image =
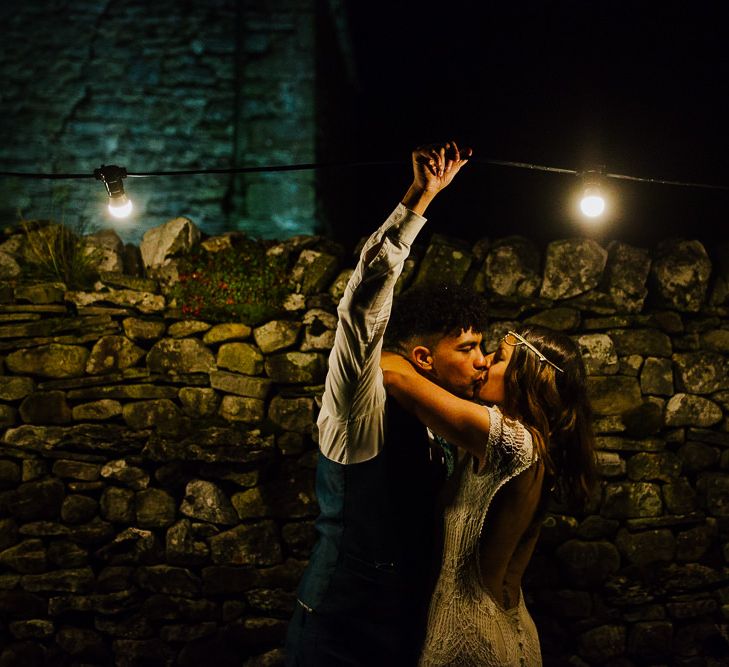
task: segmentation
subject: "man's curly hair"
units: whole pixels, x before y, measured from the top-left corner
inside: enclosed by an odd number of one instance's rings
[[[476,332],[485,331],[487,324],[487,306],[485,298],[471,289],[454,284],[434,283],[416,286],[404,292],[395,300],[384,338],[384,347],[390,351],[406,354],[413,345],[424,345],[432,349],[439,340],[447,336],[458,336],[462,332],[471,329]]]

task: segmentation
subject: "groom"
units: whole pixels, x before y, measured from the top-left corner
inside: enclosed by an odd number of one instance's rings
[[[435,196],[448,186],[471,154],[470,149],[460,152],[455,142],[418,148],[412,153],[413,183],[386,222],[368,239],[338,307],[338,324],[318,422],[320,453],[316,476],[316,492],[321,511],[316,523],[318,539],[298,590],[296,608],[288,630],[286,649],[288,666],[325,667],[329,665],[411,665],[417,662],[428,600],[431,563],[434,559],[434,498],[445,475],[445,454],[424,426],[386,395],[379,365],[385,330],[389,321],[388,346],[416,361],[421,371],[446,389],[471,399],[484,375],[485,361],[480,347],[486,309],[480,299],[462,288],[416,288],[398,299],[390,321],[394,287],[415,238],[426,222],[422,215]]]

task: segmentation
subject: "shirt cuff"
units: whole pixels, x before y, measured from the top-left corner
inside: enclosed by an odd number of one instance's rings
[[[398,236],[402,242],[408,245],[412,245],[420,231],[426,223],[427,219],[409,209],[403,204],[399,203],[395,209],[391,217],[395,226],[399,228]]]

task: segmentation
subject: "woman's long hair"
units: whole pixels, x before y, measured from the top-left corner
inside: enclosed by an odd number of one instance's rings
[[[523,327],[518,332],[548,359],[561,368],[563,372],[558,371],[550,364],[539,360],[538,356],[524,345],[516,345],[504,377],[505,398],[502,407],[506,415],[519,419],[532,434],[537,453],[545,466],[545,489],[553,488],[558,501],[574,506],[583,506],[589,498],[595,481],[594,437],[592,427],[592,412],[587,395],[585,366],[578,347],[567,335],[541,327]]]

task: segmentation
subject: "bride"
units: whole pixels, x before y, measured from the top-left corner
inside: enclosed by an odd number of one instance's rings
[[[585,369],[576,344],[565,335],[543,328],[524,328],[519,333],[510,331],[502,338],[495,352],[487,356],[487,375],[479,391],[480,405],[457,397],[439,387],[416,370],[423,360],[416,355],[408,360],[394,353],[384,353],[381,363],[388,392],[440,437],[461,448],[448,494],[444,494],[443,554],[439,575],[429,608],[427,632],[419,664],[424,665],[534,666],[542,664],[538,633],[522,597],[521,580],[535,547],[549,495],[554,493],[562,502],[585,502],[594,481],[594,444],[589,403],[586,394]]]

